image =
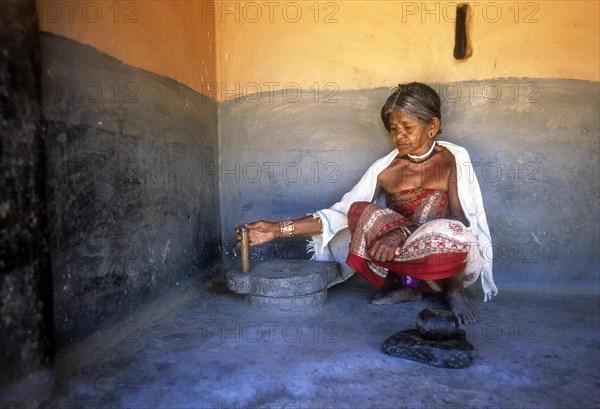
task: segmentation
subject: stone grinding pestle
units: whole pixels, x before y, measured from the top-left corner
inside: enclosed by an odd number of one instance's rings
[[[241,243],[241,273],[247,273],[250,271],[249,254],[249,241],[248,228],[244,226],[240,228],[242,238]]]

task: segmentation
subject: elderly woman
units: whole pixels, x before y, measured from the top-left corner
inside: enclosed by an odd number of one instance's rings
[[[374,296],[373,304],[389,304],[420,299],[424,293],[443,293],[450,308],[464,325],[474,323],[478,320],[464,295],[464,287],[474,283],[481,274],[485,302],[498,293],[491,272],[491,240],[477,180],[470,166],[470,159],[465,149],[453,144],[434,140],[441,131],[441,104],[438,94],[426,84],[412,83],[399,86],[387,100],[381,111],[382,120],[397,149],[373,164],[354,188],[329,209],[323,209],[301,219],[274,222],[260,221],[248,224],[250,245],[256,246],[277,238],[297,235],[314,236],[308,247],[316,253],[313,259],[345,261],[345,266],[358,273],[381,291]],[[386,207],[373,203],[381,195],[385,195]]]

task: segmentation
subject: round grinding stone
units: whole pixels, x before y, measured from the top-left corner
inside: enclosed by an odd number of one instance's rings
[[[320,308],[325,303],[327,296],[327,289],[312,294],[290,297],[266,297],[247,294],[246,297],[246,301],[252,305],[264,309],[285,312],[300,312],[315,308]]]
[[[252,267],[249,273],[242,273],[237,270],[233,270],[226,273],[227,286],[232,291],[239,294],[247,294],[246,300],[254,305],[276,309],[283,311],[297,311],[320,306],[326,301],[327,284],[335,278],[340,269],[339,262],[322,262],[310,260],[272,260],[259,263]]]

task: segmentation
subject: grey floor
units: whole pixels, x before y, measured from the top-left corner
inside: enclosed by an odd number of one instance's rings
[[[390,408],[413,409],[503,408],[520,409],[555,408],[600,408],[599,301],[597,295],[578,295],[546,293],[501,288],[501,293],[493,302],[483,303],[480,288],[469,288],[468,295],[482,322],[466,328],[469,340],[476,346],[477,356],[471,367],[464,369],[440,369],[386,355],[379,350],[382,342],[395,332],[413,327],[416,316],[422,308],[443,306],[440,299],[429,297],[417,302],[383,307],[369,304],[373,291],[359,276],[329,290],[328,301],[321,311],[299,315],[278,315],[246,305],[242,297],[229,292],[220,278],[204,283],[193,283],[160,299],[129,320],[97,333],[78,348],[58,355],[58,384],[53,401],[44,406],[51,408],[191,408],[212,409],[239,408],[293,409]]]

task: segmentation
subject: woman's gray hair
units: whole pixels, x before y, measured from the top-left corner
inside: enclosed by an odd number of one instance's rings
[[[389,118],[391,113],[395,111],[403,111],[415,116],[421,121],[427,124],[431,123],[432,119],[436,117],[441,120],[441,104],[440,97],[434,89],[422,83],[416,82],[400,84],[389,97],[381,110],[381,117],[388,132],[390,132]],[[441,126],[438,132],[441,133]]]

